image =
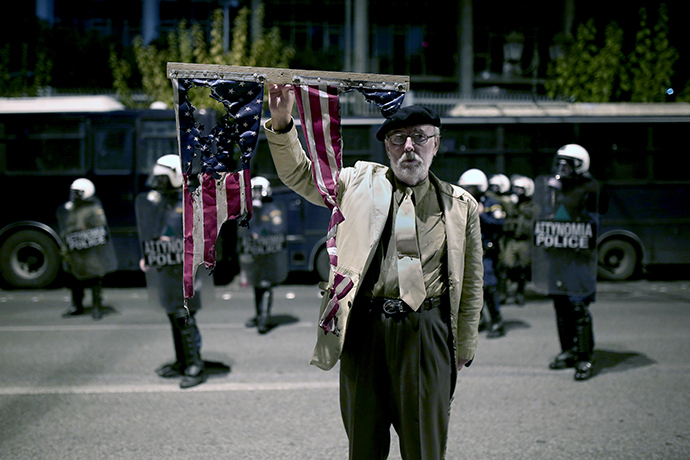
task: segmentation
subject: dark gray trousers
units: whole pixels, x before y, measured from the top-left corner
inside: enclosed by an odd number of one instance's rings
[[[404,460],[438,460],[444,457],[446,444],[452,394],[454,390],[457,372],[454,362],[447,316],[447,305],[427,310],[406,313],[388,317],[383,312],[369,311],[367,303],[355,303],[348,327],[340,368],[340,393],[342,417],[349,440],[349,459],[354,460],[370,460],[387,459],[390,447],[390,425],[394,427],[399,437],[401,454]]]

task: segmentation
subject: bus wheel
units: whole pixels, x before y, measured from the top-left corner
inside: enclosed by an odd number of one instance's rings
[[[317,274],[322,281],[329,281],[330,263],[327,250],[325,246],[317,253],[316,259],[315,266]]]
[[[630,242],[619,239],[612,239],[606,241],[600,245],[598,252],[598,274],[600,278],[613,281],[620,281],[628,279],[635,273],[638,263],[638,253],[634,246]]]
[[[5,281],[9,286],[20,289],[43,288],[52,283],[56,278],[59,272],[61,260],[59,249],[54,240],[49,236],[39,231],[33,230],[21,230],[11,235],[5,240],[0,248],[0,272]]]

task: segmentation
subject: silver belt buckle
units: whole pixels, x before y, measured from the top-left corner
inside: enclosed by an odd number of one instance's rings
[[[396,299],[387,299],[383,304],[383,311],[388,315],[393,315],[405,312],[404,303],[402,300]]]

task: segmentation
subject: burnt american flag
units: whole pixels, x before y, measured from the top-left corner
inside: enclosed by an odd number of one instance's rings
[[[174,78],[173,83],[179,131],[179,143],[184,182],[183,228],[184,232],[184,294],[186,300],[194,295],[194,281],[197,269],[202,263],[212,269],[215,265],[215,245],[221,226],[228,220],[235,220],[242,226],[252,218],[250,159],[256,149],[263,105],[264,84],[254,81],[198,78]],[[320,327],[326,332],[338,333],[336,316],[340,300],[352,287],[351,279],[337,272],[337,256],[336,237],[337,225],[345,219],[337,205],[337,179],[342,165],[339,97],[344,92],[354,89],[347,86],[309,85],[295,85],[299,112],[310,158],[314,165],[314,179],[326,205],[332,212],[327,232],[327,247],[330,265],[335,277],[329,305],[320,321]],[[210,96],[222,105],[225,112],[220,121],[207,133],[195,117],[195,109],[189,99],[189,92],[198,87],[210,88]],[[401,106],[404,96],[402,92],[356,88],[368,101],[378,106],[384,117],[389,117]],[[233,145],[238,145],[240,152],[239,159],[235,159]],[[192,169],[200,171],[193,175]]]
[[[248,222],[252,214],[250,160],[256,148],[263,106],[264,85],[251,81],[191,78],[173,80],[179,132],[179,146],[184,180],[183,191],[183,227],[184,237],[183,284],[185,300],[194,295],[194,281],[197,269],[202,263],[213,270],[216,260],[214,246],[223,223],[229,220],[237,220],[242,226]],[[223,106],[224,113],[218,123],[206,133],[203,126],[195,117],[196,109],[189,100],[190,91],[197,87],[210,88],[210,96]],[[238,159],[234,153],[235,144],[240,150]]]

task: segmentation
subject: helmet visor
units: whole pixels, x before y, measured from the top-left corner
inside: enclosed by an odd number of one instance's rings
[[[582,167],[582,161],[578,159],[570,157],[557,156],[554,162],[553,171],[556,177],[569,177],[575,174],[578,169]]]

